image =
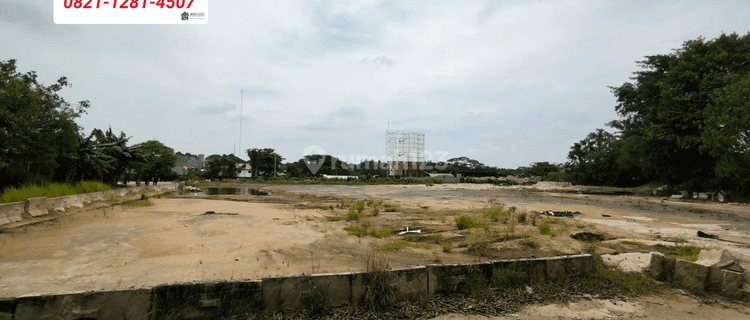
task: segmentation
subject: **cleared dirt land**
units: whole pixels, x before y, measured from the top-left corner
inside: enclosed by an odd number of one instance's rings
[[[382,251],[395,267],[441,263],[484,261],[502,258],[537,257],[579,253],[586,248],[599,253],[661,251],[674,256],[674,245],[730,249],[746,269],[750,267],[750,208],[743,204],[727,204],[653,197],[542,192],[521,188],[469,184],[364,186],[284,185],[256,185],[239,186],[271,191],[267,196],[240,195],[200,196],[185,194],[151,199],[153,206],[139,207],[102,202],[61,214],[56,219],[0,230],[0,297],[16,297],[21,295],[152,286],[165,283],[211,279],[261,278],[266,275],[363,271],[366,255]],[[346,214],[357,211],[357,200],[382,201],[377,216],[372,216],[372,208],[365,206],[358,220],[345,221]],[[527,211],[580,211],[576,218],[550,218],[528,213],[522,221],[517,217]],[[468,216],[485,225],[460,231],[456,225],[456,217]],[[493,218],[488,209],[515,207],[516,214],[509,218]],[[733,305],[727,318],[749,316],[747,307]],[[579,241],[570,236],[583,232],[593,234],[602,239]],[[698,230],[717,235],[732,242],[696,237]],[[397,235],[406,228],[422,230],[420,234]],[[630,316],[653,315],[636,307]],[[532,319],[544,316],[528,311],[525,315]],[[546,234],[539,225],[547,225],[550,231]],[[357,232],[370,233],[362,236],[350,235]]]

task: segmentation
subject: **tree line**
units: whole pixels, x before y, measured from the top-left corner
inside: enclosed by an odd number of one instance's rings
[[[206,158],[205,169],[201,175],[193,175],[192,178],[202,178],[215,179],[219,178],[230,179],[237,178],[241,165],[248,164],[252,167],[251,177],[272,177],[275,173],[282,173],[286,176],[295,178],[318,177],[325,175],[381,177],[386,177],[387,163],[379,160],[364,160],[358,163],[351,163],[330,155],[311,155],[305,156],[294,162],[282,163],[284,159],[272,148],[256,148],[246,150],[249,160],[245,161],[233,155],[212,155]],[[501,177],[512,175],[519,177],[545,177],[552,180],[551,175],[561,172],[563,165],[546,162],[536,162],[527,167],[522,166],[515,169],[500,168],[486,165],[476,160],[465,157],[456,157],[443,162],[434,162],[428,161],[423,164],[423,174],[434,173],[448,173],[465,177]],[[310,167],[316,168],[313,173]]]
[[[38,82],[38,77],[35,71],[24,73],[18,72],[15,59],[0,62],[0,191],[10,187],[19,187],[26,184],[38,184],[49,181],[73,183],[84,180],[99,181],[113,185],[123,178],[127,181],[129,171],[135,171],[137,179],[156,182],[171,178],[171,169],[174,164],[174,151],[155,140],[128,146],[129,138],[124,133],[116,134],[110,128],[106,130],[94,129],[88,135],[81,133],[81,127],[75,122],[90,106],[90,101],[81,101],[73,106],[58,94],[62,89],[71,86],[66,77],[61,77],[56,83],[47,86]]]
[[[700,38],[684,42],[682,46],[671,53],[648,56],[637,64],[640,68],[629,81],[610,90],[617,99],[616,109],[619,118],[608,123],[614,134],[599,128],[571,147],[565,167],[572,182],[620,186],[631,186],[650,181],[660,181],[677,190],[704,191],[726,190],[746,194],[750,191],[750,100],[750,32],[746,35],[726,34],[711,40]]]
[[[750,58],[750,33],[743,36],[732,34],[709,40],[702,38],[687,41],[672,53],[646,56],[630,81],[609,89],[617,99],[615,110],[620,117],[606,124],[615,132],[599,128],[571,147],[565,164],[538,162],[512,169],[489,166],[468,157],[456,157],[443,162],[425,162],[425,172],[460,174],[465,177],[496,176],[542,177],[546,180],[565,180],[580,184],[634,186],[651,181],[664,182],[674,189],[700,191],[732,190],[741,194],[750,193]],[[175,178],[171,170],[176,163],[174,150],[155,140],[129,145],[129,138],[123,133],[95,129],[84,135],[75,120],[90,107],[89,101],[81,101],[72,106],[57,93],[70,85],[65,77],[48,86],[38,83],[34,70],[23,74],[16,70],[15,60],[0,62],[0,188],[44,181],[74,182],[84,180],[95,180],[113,184],[135,172],[137,180],[154,181]],[[277,173],[300,178],[325,175],[386,176],[386,163],[375,160],[364,160],[359,163],[349,163],[330,155],[310,155],[289,163],[272,148],[246,149],[249,162],[231,155],[210,155],[204,167],[189,173],[188,178],[236,178],[243,164],[250,164],[252,177],[270,177]],[[309,163],[319,164],[319,170],[312,172]]]

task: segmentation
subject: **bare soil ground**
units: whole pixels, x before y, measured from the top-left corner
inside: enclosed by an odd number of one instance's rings
[[[488,317],[476,315],[448,314],[432,318],[438,320],[455,320],[459,319],[474,320],[502,320],[506,319],[533,320],[602,319],[633,319],[637,318],[646,319],[674,320],[683,319],[747,319],[750,315],[750,307],[736,302],[726,301],[707,303],[684,294],[671,294],[662,296],[648,296],[625,300],[602,299],[582,300],[576,302],[538,305],[539,304],[530,305],[515,313],[511,313],[497,317]]]
[[[57,214],[54,219],[0,230],[0,297],[89,290],[143,287],[173,282],[212,279],[260,278],[266,275],[363,271],[366,256],[379,248],[398,243],[409,245],[398,250],[384,251],[393,267],[429,264],[482,261],[503,258],[538,257],[578,253],[590,246],[598,253],[658,250],[672,255],[675,243],[706,248],[729,248],[746,268],[750,268],[750,207],[743,204],[725,204],[654,197],[541,192],[528,189],[469,184],[447,184],[434,186],[414,185],[362,186],[284,185],[241,185],[271,191],[269,196],[193,196],[187,195],[152,198],[153,207],[137,207],[103,202]],[[516,207],[517,214],[528,211],[577,211],[582,214],[574,218],[538,218],[535,222],[530,214],[524,222],[495,221],[481,214],[482,210],[502,204],[505,208]],[[387,213],[382,205],[378,216],[366,216],[357,221],[328,221],[332,217],[343,218],[355,205],[357,199],[382,201],[396,211]],[[652,298],[641,300],[646,317],[662,318],[656,310],[666,310],[684,302],[686,307],[695,304],[681,298],[660,297],[663,307],[646,305]],[[344,228],[359,226],[369,231],[419,229],[421,233],[383,237],[350,235]],[[458,231],[455,219],[462,215],[472,216],[486,223],[486,227]],[[605,240],[597,245],[576,240],[569,236],[580,232],[598,234]],[[729,242],[696,237],[698,230],[718,235]],[[522,313],[519,318],[545,318],[543,313]],[[538,225],[546,221],[551,234],[543,235]],[[544,311],[555,306],[532,306],[524,310]],[[600,309],[590,301],[584,303],[583,310]],[[747,315],[748,309],[731,307],[737,315]],[[366,207],[362,213],[368,215],[372,210]],[[703,318],[697,313],[685,317]],[[444,246],[450,246],[450,252],[444,252]],[[713,305],[717,311],[726,307]]]

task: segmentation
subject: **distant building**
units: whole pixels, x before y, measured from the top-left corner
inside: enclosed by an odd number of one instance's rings
[[[199,170],[203,169],[205,163],[204,154],[200,154],[196,156],[180,155],[176,155],[175,165],[172,169],[172,172],[178,175],[186,175],[191,170],[195,169]]]
[[[239,171],[237,177],[240,178],[251,178],[252,176],[252,167],[250,164],[244,163],[238,163],[237,162],[236,167]]]
[[[181,176],[186,175],[191,171],[193,170],[197,170],[197,168],[188,164],[179,161],[175,161],[175,165],[172,169],[172,172],[176,174]]]

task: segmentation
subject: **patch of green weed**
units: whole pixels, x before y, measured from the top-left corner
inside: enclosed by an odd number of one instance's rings
[[[484,228],[487,224],[483,221],[482,221],[476,217],[474,217],[467,215],[461,215],[463,216],[456,217],[455,220],[457,226],[459,230],[474,228]]]
[[[395,240],[397,241],[392,241],[388,243],[387,244],[377,248],[377,250],[384,251],[393,251],[398,250],[404,247],[412,247],[417,248],[428,249],[431,247],[427,244],[422,244],[409,242],[405,240]]]
[[[686,247],[679,247],[675,249],[674,254],[681,256],[684,260],[688,261],[693,262],[697,261],[701,249],[702,248],[685,246]]]
[[[440,244],[441,240],[441,236],[443,235],[440,234],[434,234],[432,235],[432,239],[436,244]]]

